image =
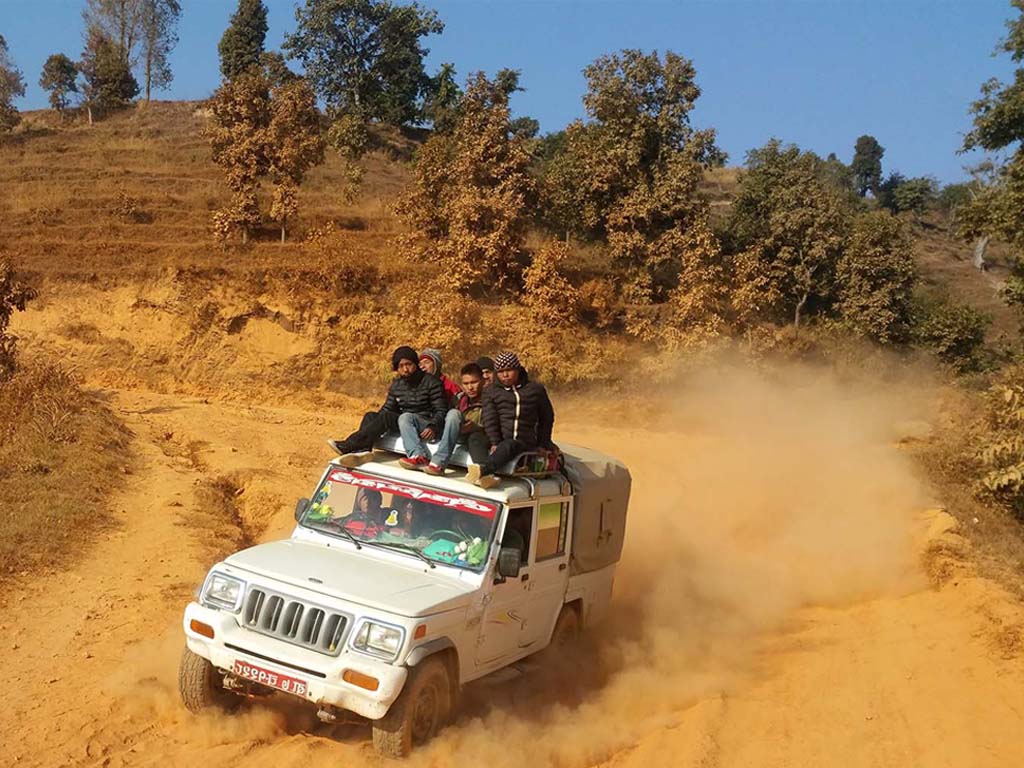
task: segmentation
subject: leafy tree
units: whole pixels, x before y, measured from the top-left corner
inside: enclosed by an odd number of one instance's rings
[[[978,451],[978,458],[984,473],[980,482],[985,491],[1013,512],[1019,519],[1024,520],[1024,436],[1024,368],[1018,365],[1005,371],[987,392],[986,414],[987,430],[977,432],[982,442]]]
[[[365,120],[376,120],[396,126],[418,122],[424,117],[423,100],[430,90],[431,82],[424,69],[424,60],[428,52],[421,42],[421,38],[442,32],[444,28],[436,13],[417,4],[396,5],[388,0],[306,0],[305,6],[296,9],[297,29],[287,37],[283,47],[290,57],[301,60],[307,76],[327,106],[329,115],[352,113]]]
[[[943,185],[937,194],[936,201],[941,211],[949,216],[954,216],[957,209],[962,206],[967,204],[974,198],[974,194],[971,183],[967,182],[961,183],[952,183]]]
[[[908,180],[906,177],[898,171],[893,171],[881,183],[875,193],[876,199],[881,207],[889,211],[894,214],[900,212],[896,202],[895,193],[897,188]]]
[[[536,119],[524,116],[515,119],[510,122],[510,130],[512,134],[526,140],[535,138],[539,132],[540,127],[539,123]]]
[[[9,323],[14,311],[24,311],[28,302],[36,297],[36,292],[15,278],[12,267],[6,259],[0,258],[0,382],[8,380],[15,370],[16,338],[8,332]]]
[[[847,165],[837,158],[836,153],[830,153],[824,162],[823,167],[823,176],[828,183],[836,189],[847,194],[852,194],[854,190],[854,175],[852,167]]]
[[[83,91],[84,103],[88,111],[90,124],[92,123],[94,111],[105,112],[124,106],[139,93],[139,86],[131,72],[124,53],[117,44],[96,27],[92,27],[88,32],[85,49],[78,67],[84,79]]]
[[[443,63],[437,74],[432,78],[424,100],[423,114],[425,119],[429,122],[435,131],[446,132],[452,129],[457,119],[456,110],[457,105],[463,94],[455,78],[455,69],[452,63]]]
[[[267,9],[262,0],[240,0],[218,45],[221,72],[225,80],[231,81],[260,64],[260,59],[264,49],[265,40],[268,29]]]
[[[732,298],[733,307],[742,323],[752,323],[758,320],[782,321],[787,315],[798,328],[804,315],[826,309],[832,301],[836,266],[843,251],[849,216],[840,194],[824,180],[821,159],[810,152],[803,153],[794,145],[783,146],[778,140],[772,140],[764,147],[748,153],[746,169],[741,178],[727,227],[731,246],[735,253],[733,260],[735,287]]]
[[[214,234],[219,239],[224,239],[236,231],[241,233],[243,243],[247,242],[250,231],[259,226],[261,220],[257,195],[261,176],[266,173],[268,166],[265,131],[270,119],[270,95],[266,79],[256,71],[249,71],[238,75],[224,83],[211,97],[210,106],[213,116],[205,133],[211,145],[213,161],[224,171],[232,196],[230,204],[213,214]]]
[[[20,121],[20,116],[17,109],[13,105],[13,100],[25,95],[25,83],[21,72],[15,65],[9,56],[8,47],[5,39],[0,34],[0,133],[12,130]]]
[[[74,62],[64,54],[59,53],[50,55],[44,64],[39,83],[40,87],[50,92],[49,101],[52,108],[62,114],[67,107],[69,94],[78,92],[77,80],[78,70]]]
[[[885,212],[874,211],[860,215],[853,220],[850,234],[836,268],[837,308],[844,322],[858,333],[881,343],[903,342],[908,339],[911,326],[911,303],[916,274],[911,241],[903,222]]]
[[[709,243],[708,205],[698,190],[705,168],[722,162],[724,156],[714,143],[714,130],[694,130],[689,117],[700,92],[692,62],[676,54],[625,50],[617,54],[600,57],[583,71],[589,86],[583,101],[590,120],[575,122],[566,129],[563,142],[541,144],[541,152],[556,146],[565,147],[548,162],[544,182],[545,209],[562,230],[606,242],[614,264],[625,273],[627,303],[639,305],[664,302],[681,281],[681,273],[692,266],[705,277],[709,254],[702,252],[690,260],[685,244]],[[634,325],[642,336],[647,332]]]
[[[961,374],[979,370],[982,363],[980,353],[984,345],[986,330],[992,319],[986,314],[966,305],[960,305],[947,301],[941,301],[933,306],[919,310],[915,322],[914,335],[919,343],[932,349],[940,360]]]
[[[179,0],[140,0],[140,21],[145,101],[150,102],[152,88],[162,90],[168,88],[173,79],[168,57],[178,42],[177,25],[182,10]]]
[[[533,257],[530,266],[525,270],[523,300],[537,320],[549,327],[569,325],[576,321],[580,300],[577,289],[570,283],[565,274],[565,266],[571,257],[568,246],[563,240],[547,241]]]
[[[930,204],[935,200],[937,185],[934,179],[926,177],[917,177],[909,179],[897,185],[893,192],[893,201],[898,212],[911,212],[918,218],[922,215]]]
[[[414,180],[398,202],[397,211],[410,226],[411,234],[400,239],[402,254],[413,260],[438,262],[450,285],[461,292],[475,292],[494,287],[510,287],[517,284],[536,186],[529,172],[530,159],[522,139],[511,134],[507,91],[481,73],[472,74],[457,109],[458,121],[450,133],[435,132],[418,152]]]
[[[224,170],[227,183],[232,192],[231,203],[213,215],[214,235],[223,240],[237,231],[246,243],[250,233],[261,221],[258,199],[258,191],[263,177],[268,175],[274,186],[270,215],[280,225],[282,243],[285,239],[287,222],[298,212],[298,189],[308,169],[323,161],[323,141],[320,131],[320,116],[313,91],[304,79],[296,78],[274,85],[265,73],[258,69],[250,70],[225,83],[214,93],[210,103],[214,118],[206,131],[214,162]]]
[[[1020,14],[1007,23],[1008,35],[1000,44],[1000,50],[1010,54],[1012,60],[1020,65],[1015,69],[1013,82],[1005,84],[997,80],[990,80],[982,85],[982,97],[973,103],[974,127],[964,138],[963,151],[981,148],[988,151],[1012,150],[1012,154],[1004,165],[996,167],[974,200],[959,210],[958,227],[961,235],[972,240],[990,235],[1003,239],[1024,254],[1024,35],[1024,0],[1014,0],[1011,4]]]
[[[881,182],[882,176],[882,168],[881,161],[884,154],[884,149],[872,135],[862,135],[856,140],[854,156],[851,165],[855,187],[862,198],[869,191],[876,192]]]
[[[275,51],[265,52],[260,56],[260,65],[265,76],[268,80],[271,86],[274,87],[291,82],[301,77],[289,68],[283,55]]]
[[[1013,83],[1006,84],[993,78],[982,85],[982,96],[970,106],[974,116],[974,128],[964,137],[963,150],[979,148],[991,151],[1005,148],[1024,141],[1024,65],[1015,70]],[[1012,60],[1019,64],[1024,64],[1024,0],[1011,0],[1011,6],[1017,9],[1020,15],[1007,23],[1008,34],[1001,42],[997,50],[1010,54]]]
[[[282,243],[286,236],[286,222],[298,212],[298,189],[308,169],[324,161],[324,143],[320,129],[320,115],[313,90],[305,79],[296,78],[274,86],[271,91],[270,113],[267,134],[268,173],[275,186],[270,215],[280,225]]]

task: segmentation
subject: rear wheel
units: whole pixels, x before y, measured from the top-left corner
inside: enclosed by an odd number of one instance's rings
[[[580,618],[576,609],[570,605],[563,605],[555,624],[549,645],[540,654],[540,660],[544,663],[552,662],[564,656],[567,652],[578,640],[581,632]]]
[[[193,652],[186,647],[180,660],[178,680],[179,692],[183,702],[189,711],[196,713],[206,709],[213,708],[229,711],[237,708],[241,701],[240,697],[223,688],[223,675],[206,659]]]
[[[452,707],[450,682],[446,666],[439,658],[428,658],[412,669],[404,689],[385,717],[373,722],[373,744],[378,753],[384,756],[398,758],[409,756],[413,748],[424,744],[434,737],[449,719]]]

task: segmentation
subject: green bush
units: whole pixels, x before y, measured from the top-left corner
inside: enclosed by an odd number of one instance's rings
[[[941,362],[950,366],[959,373],[975,372],[983,367],[982,355],[987,327],[992,319],[986,314],[966,305],[960,305],[944,300],[930,306],[918,307],[914,333],[918,343],[932,349]]]

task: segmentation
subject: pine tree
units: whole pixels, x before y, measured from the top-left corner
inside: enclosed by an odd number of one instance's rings
[[[247,71],[259,65],[268,29],[267,9],[262,0],[239,0],[238,6],[218,45],[218,50],[221,62],[221,72],[225,80],[231,81]]]
[[[856,140],[855,152],[851,165],[855,188],[862,197],[869,191],[876,195],[882,178],[882,168],[881,161],[884,154],[884,149],[872,135],[862,135]]]

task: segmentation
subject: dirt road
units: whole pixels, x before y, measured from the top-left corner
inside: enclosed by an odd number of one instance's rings
[[[619,454],[634,469],[636,483],[627,554],[617,586],[616,620],[591,640],[584,673],[569,681],[526,676],[501,688],[475,687],[459,722],[410,762],[416,766],[467,762],[490,765],[871,766],[1007,766],[1024,764],[1024,613],[995,586],[971,576],[969,565],[946,561],[941,587],[926,579],[920,556],[929,526],[942,528],[915,473],[872,425],[886,406],[847,398],[837,410],[833,392],[812,394],[747,393],[736,413],[694,405],[669,420],[623,428],[587,426],[569,406],[557,434]],[[235,493],[242,538],[266,539],[288,533],[292,501],[310,488],[327,456],[322,438],[336,426],[314,412],[245,406],[121,391],[113,402],[134,433],[139,464],[116,503],[118,524],[70,570],[26,578],[0,596],[0,661],[6,682],[0,714],[0,764],[16,766],[281,766],[376,764],[364,727],[320,725],[310,713],[281,702],[233,716],[190,716],[178,702],[175,689],[181,609],[226,541],[212,542],[194,529],[205,482],[224,476]],[[796,427],[789,407],[804,415]]]

